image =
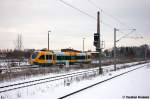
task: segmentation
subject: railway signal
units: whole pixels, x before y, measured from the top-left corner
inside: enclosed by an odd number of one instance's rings
[[[97,47],[98,47],[99,35],[99,33],[94,33],[94,46]]]
[[[99,56],[98,54],[99,58],[99,74],[102,74],[103,70],[102,72],[101,63],[101,51],[102,47],[101,49],[101,43],[100,30],[100,13],[98,10],[97,15],[97,33],[94,33],[94,43],[93,43],[96,48],[96,52],[98,52]]]

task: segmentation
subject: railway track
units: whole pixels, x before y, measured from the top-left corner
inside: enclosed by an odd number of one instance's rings
[[[83,91],[95,86],[103,83],[118,77],[131,72],[141,68],[145,67],[145,64],[144,66],[138,67],[128,71],[122,73],[114,76],[110,78],[106,79],[102,81],[100,81],[98,82],[83,88],[78,90],[65,95],[58,98],[59,99],[64,99],[68,97],[76,94]]]
[[[92,74],[97,74],[97,76],[99,72],[99,68],[93,68],[95,69],[90,69],[82,71],[70,73],[60,75],[51,77],[43,78],[35,80],[27,81],[13,84],[2,86],[0,86],[0,93],[2,93],[18,89],[27,87],[36,85],[49,82],[60,80],[66,79],[67,78],[76,77],[87,74],[94,73]],[[113,70],[108,70],[111,71]],[[136,65],[135,63],[134,65]],[[114,76],[113,78],[115,78]]]
[[[57,76],[44,78],[35,80],[22,82],[20,83],[12,84],[4,86],[0,86],[0,93],[7,92],[13,90],[27,87],[36,85],[48,82],[50,82],[63,79],[73,77],[82,75],[90,73],[96,73],[97,71],[97,74],[99,69],[97,68],[94,69],[88,70],[78,72],[65,74]]]
[[[38,66],[34,65],[36,66],[32,65],[22,65],[24,66],[20,66],[8,68],[9,66],[6,66],[7,68],[0,68],[0,70],[17,70],[18,68],[18,70],[31,68],[38,68]]]

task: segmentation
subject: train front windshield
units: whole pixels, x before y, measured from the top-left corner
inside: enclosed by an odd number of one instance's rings
[[[36,52],[32,54],[31,58],[34,59],[38,56],[38,52]]]

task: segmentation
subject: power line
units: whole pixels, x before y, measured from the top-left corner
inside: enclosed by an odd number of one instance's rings
[[[141,36],[137,37],[139,36],[134,37],[136,36],[132,37],[129,37],[127,38],[134,39],[134,42],[136,40],[137,43],[140,47],[142,43],[138,40],[135,39],[142,39],[145,37]],[[117,40],[117,42],[124,38],[125,38],[130,35],[134,33],[132,30],[130,33],[128,33],[125,35],[121,37]],[[121,32],[120,30],[119,32]]]
[[[134,28],[132,31],[119,38],[116,42],[120,41],[121,39],[125,38],[130,35],[136,30]]]
[[[59,0],[59,1],[68,6],[74,9],[87,16],[97,21],[96,17],[89,14],[90,13],[85,12],[82,10],[74,6],[63,0]],[[124,30],[128,30],[135,30],[131,27],[130,27],[126,24],[122,22],[117,18],[110,14],[105,12],[101,9],[94,3],[90,0],[87,1],[91,2],[92,5],[95,5],[95,7],[99,8],[101,12],[103,12],[108,16],[114,19],[120,23],[121,24],[127,27],[129,28]],[[125,34],[125,35],[120,38],[119,40],[121,40],[121,39],[126,37],[131,34],[132,34],[132,31],[131,32],[126,34],[124,33],[121,31],[120,30],[122,30],[124,29],[119,29],[119,30],[120,32],[121,33]],[[110,28],[114,28],[115,27],[110,24],[100,21],[100,23],[101,23]]]
[[[129,28],[133,28],[132,27],[128,27],[130,26],[125,23],[121,21],[116,17],[114,15],[110,14],[102,9],[102,8],[96,5],[93,1],[89,0],[87,1],[90,3],[95,7],[102,10],[103,13],[108,16],[115,20],[121,24]]]
[[[119,20],[117,17],[105,11],[101,7],[94,3],[92,0],[88,0],[89,3],[91,3],[94,7],[97,8],[101,10],[101,12],[103,12],[106,15],[112,18],[112,19],[114,19],[114,20],[127,27],[128,29],[121,29],[119,28],[119,32],[125,34],[124,36],[121,37],[121,39],[127,37],[128,35],[133,34],[132,31],[129,33],[126,34],[122,32],[121,30],[134,30],[134,28],[133,27],[131,27],[125,23]],[[142,39],[143,38],[143,36],[140,36],[138,37],[138,36],[134,37],[135,39]],[[104,24],[110,27],[113,27],[110,24]],[[133,38],[133,37],[132,37]]]
[[[131,36],[128,38],[135,39],[143,39],[143,36],[137,36],[135,37]]]
[[[82,13],[90,17],[91,17],[91,18],[96,20],[96,17],[92,16],[89,14],[74,6],[62,0],[58,0],[60,1],[66,5]]]
[[[93,19],[97,21],[96,17],[91,15],[86,12],[85,12],[78,8],[74,6],[63,0],[59,0],[59,1],[68,6],[82,13],[83,14],[88,16]],[[113,26],[107,23],[105,23],[101,21],[99,22],[105,25],[110,28],[113,28]]]

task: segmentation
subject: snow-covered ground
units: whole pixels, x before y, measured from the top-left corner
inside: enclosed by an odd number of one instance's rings
[[[31,65],[27,62],[0,62],[0,67],[3,68],[8,68],[8,66],[15,65],[15,67],[20,66],[26,66]]]
[[[76,70],[71,70],[67,72],[63,72],[63,71],[58,74],[59,73],[52,73],[41,75],[34,76],[24,77],[13,79],[11,79],[7,81],[0,82],[0,86],[4,86],[12,84],[20,83],[34,80],[47,78],[50,77],[59,76],[63,74],[67,74],[71,73],[82,72],[87,70],[91,70],[94,68],[90,69],[84,69],[78,70],[74,71]],[[133,62],[131,63],[117,64],[117,67],[120,67],[128,65],[133,65],[138,63],[140,62]],[[108,65],[110,66],[106,66],[102,67],[104,71],[107,70],[113,70],[114,69],[113,65]],[[97,69],[96,67],[95,69]]]
[[[150,73],[150,69],[149,65],[146,64],[147,65],[143,68],[129,73],[114,79],[98,86],[94,87],[89,90],[85,91],[82,92],[76,95],[69,97],[70,99],[74,98],[75,99],[99,99],[122,99],[122,96],[136,95],[149,95],[150,91],[150,85],[148,85],[150,82],[149,78],[148,80],[148,76]],[[0,93],[0,95],[1,99],[34,99],[32,98],[41,99],[57,99],[57,98],[62,96],[80,89],[97,82],[107,79],[111,77],[130,70],[141,66],[146,65],[145,64],[139,65],[124,69],[119,70],[119,71],[108,73],[95,77],[89,77],[85,80],[83,77],[61,80],[55,82],[51,82],[24,88],[15,90],[13,91],[9,91],[4,93]],[[136,88],[134,90],[134,84]],[[94,93],[90,92],[90,90],[93,91],[93,92]],[[140,88],[142,92],[139,91]],[[69,82],[70,83],[65,83],[65,82]],[[95,93],[93,90],[95,89]],[[95,95],[95,96],[92,95],[96,94]],[[129,88],[129,92],[128,90]]]
[[[150,66],[149,64],[143,68],[137,70],[121,76],[106,82],[99,85],[93,87],[89,89],[76,94],[67,98],[68,99],[149,99],[150,97],[150,77],[149,79],[150,71]]]

